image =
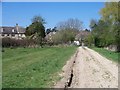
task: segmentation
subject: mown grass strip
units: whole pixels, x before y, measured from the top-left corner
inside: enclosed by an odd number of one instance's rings
[[[48,87],[48,88],[52,86],[54,82],[55,82],[59,79],[58,74],[58,73],[62,68],[65,64],[68,59],[75,53],[76,49],[76,47],[51,47],[47,48],[19,48],[13,49],[5,48],[5,52],[3,52],[3,88],[43,88]]]

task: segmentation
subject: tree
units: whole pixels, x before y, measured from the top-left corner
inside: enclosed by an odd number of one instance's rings
[[[118,51],[120,51],[120,47],[119,49],[120,45],[120,16],[119,12],[120,8],[120,2],[106,2],[105,5],[105,7],[101,9],[100,13],[102,17],[101,19],[105,21],[107,20],[107,21],[111,22],[111,25],[110,26],[112,30],[111,31],[113,37],[115,38],[114,41],[116,44],[118,48]]]
[[[39,16],[35,16],[30,20],[34,23],[35,22],[39,22],[43,24],[46,24],[45,20],[40,16],[38,15]]]
[[[105,7],[100,10],[101,17],[100,20],[96,21],[97,20],[92,19],[90,23],[91,33],[94,39],[94,42],[95,46],[102,47],[108,46],[114,44],[112,45],[117,45],[118,49],[119,52],[120,50],[119,46],[120,48],[120,15],[117,13],[120,11],[118,11],[120,7],[120,1],[119,3],[117,2],[106,2],[105,5]]]
[[[73,30],[61,30],[57,31],[53,36],[52,34],[52,38],[51,38],[53,43],[56,44],[68,44],[73,41],[74,41],[75,37],[75,32],[74,34]]]
[[[85,31],[90,32],[90,30],[89,29],[85,29]]]
[[[92,29],[96,27],[95,26],[97,25],[97,20],[93,19],[91,19],[89,27]]]
[[[101,20],[95,21],[97,20],[91,20],[90,25],[91,31],[94,38],[94,42],[95,46],[102,47],[109,45],[110,45],[113,40],[113,38],[109,36],[111,35],[110,32],[111,34],[110,30],[111,32],[110,24],[112,24],[108,21],[104,21],[100,19]]]
[[[84,41],[85,45],[89,46],[93,46],[92,45],[94,42],[94,38],[92,34],[90,33],[87,37],[86,36]]]
[[[83,22],[78,19],[75,19],[72,18],[68,19],[68,20],[63,22],[59,22],[57,25],[57,28],[60,30],[69,29],[78,30],[82,30],[83,26]]]
[[[58,32],[57,27],[55,27],[50,31],[55,32],[57,32],[57,30]]]
[[[62,43],[66,43],[73,42],[77,33],[80,31],[78,30],[82,30],[82,26],[83,28],[82,23],[80,20],[76,19],[73,19],[71,18],[66,21],[62,22],[60,22],[58,23],[56,28],[58,32],[55,34],[57,35],[53,36],[57,38],[54,38],[58,40]]]
[[[48,34],[52,31],[51,28],[49,28],[46,30],[46,34]]]
[[[32,20],[32,24],[27,27],[26,30],[27,35],[34,39],[36,39],[37,43],[42,47],[43,43],[43,40],[45,36],[45,29],[44,24],[43,26],[44,21],[41,16],[34,16]]]
[[[57,32],[57,30],[58,32],[57,27],[52,28],[54,29],[49,28],[46,30],[46,34],[49,34],[51,32]]]

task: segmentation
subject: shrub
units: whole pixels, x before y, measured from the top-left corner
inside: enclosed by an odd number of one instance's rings
[[[2,38],[2,47],[27,47],[36,46],[36,41],[33,39],[20,39],[6,38]]]

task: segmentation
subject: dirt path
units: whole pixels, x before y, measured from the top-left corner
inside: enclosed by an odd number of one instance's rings
[[[70,61],[75,63],[70,63],[72,64],[71,66],[72,70],[71,68],[72,71],[71,72],[73,77],[71,78],[70,74],[69,73],[70,78],[68,79],[73,79],[68,81],[71,82],[70,86],[68,87],[73,88],[118,88],[118,65],[107,59],[99,54],[93,50],[90,49],[86,47],[82,48],[84,47],[79,47],[78,52],[76,56],[74,61]],[[66,64],[66,68],[69,65],[70,66],[69,64]],[[63,82],[62,83],[63,85]]]

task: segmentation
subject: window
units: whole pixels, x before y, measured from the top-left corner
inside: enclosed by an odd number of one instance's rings
[[[12,29],[12,32],[14,32],[14,29]]]
[[[2,27],[1,32],[3,33],[5,31]]]
[[[4,34],[1,35],[4,36]]]
[[[21,36],[21,34],[18,35]]]
[[[3,32],[3,28],[1,28],[1,32]]]

